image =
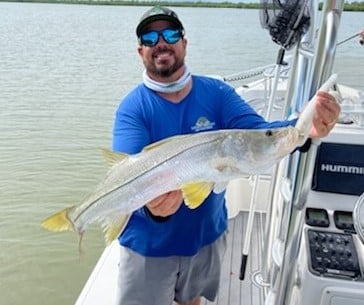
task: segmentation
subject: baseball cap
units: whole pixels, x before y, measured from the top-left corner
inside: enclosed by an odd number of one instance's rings
[[[154,21],[160,20],[164,20],[172,22],[178,29],[183,30],[183,26],[176,13],[170,9],[169,9],[165,7],[158,6],[156,6],[152,8],[145,12],[141,18],[136,30],[137,37],[139,37],[146,26],[150,23]]]

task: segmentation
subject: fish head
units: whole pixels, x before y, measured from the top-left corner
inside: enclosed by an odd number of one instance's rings
[[[290,126],[289,127],[277,128],[272,129],[256,130],[251,134],[249,138],[250,142],[249,148],[252,152],[255,160],[274,158],[284,156],[288,154],[293,151],[296,147],[301,135],[299,131],[295,128]]]
[[[230,133],[228,137],[224,140],[223,145],[224,155],[232,157],[236,160],[236,166],[241,167],[240,170],[248,173],[257,174],[271,167],[280,160],[292,152],[296,148],[300,138],[300,132],[295,128],[290,126],[286,127],[269,129],[243,130],[236,130]]]

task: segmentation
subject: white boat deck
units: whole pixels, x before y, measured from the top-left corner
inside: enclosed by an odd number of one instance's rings
[[[248,218],[248,212],[240,212],[237,216],[229,220],[228,247],[225,255],[221,277],[221,284],[220,291],[214,303],[203,299],[202,305],[238,305],[263,304],[263,290],[254,284],[251,280],[253,273],[259,270],[260,259],[264,227],[265,214],[258,212],[255,215],[250,251],[245,278],[242,282],[239,278],[241,255],[244,243],[246,226]],[[75,305],[98,305],[102,304],[113,305],[116,292],[119,253],[118,248],[118,243],[116,242],[106,248],[93,271]]]
[[[229,221],[228,247],[224,259],[221,277],[221,285],[220,290],[215,302],[202,302],[203,305],[213,304],[216,305],[238,305],[263,304],[263,293],[262,289],[254,284],[251,280],[253,273],[259,270],[260,264],[260,260],[262,249],[262,243],[264,228],[265,213],[256,213],[255,216],[251,239],[250,254],[249,254],[245,278],[242,282],[239,278],[241,260],[241,256],[245,239],[245,235],[248,218],[248,212],[240,212],[237,216]]]
[[[119,250],[119,246],[118,241],[114,241],[112,244],[105,249],[97,263],[77,300],[75,304],[78,305],[97,305],[104,304],[111,305],[115,303],[114,301],[116,293],[118,270]]]

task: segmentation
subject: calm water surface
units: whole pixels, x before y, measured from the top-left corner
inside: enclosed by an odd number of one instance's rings
[[[135,25],[146,7],[127,7],[0,3],[0,228],[0,286],[1,304],[19,305],[26,303],[30,305],[48,304],[57,305],[73,304],[93,266],[104,247],[101,229],[95,226],[88,231],[84,238],[85,257],[80,261],[78,254],[76,237],[71,233],[56,234],[43,231],[40,227],[40,220],[59,209],[77,203],[91,191],[106,171],[106,164],[100,154],[100,147],[110,147],[114,111],[121,97],[141,80],[142,66],[136,52]],[[278,48],[271,40],[267,32],[260,27],[258,11],[251,10],[193,8],[177,8],[178,12],[185,25],[189,42],[187,63],[194,73],[226,75],[274,62]],[[343,82],[363,89],[363,68],[364,50],[356,40],[343,44],[337,52],[336,70]],[[343,13],[339,41],[359,31],[363,25],[364,13]]]

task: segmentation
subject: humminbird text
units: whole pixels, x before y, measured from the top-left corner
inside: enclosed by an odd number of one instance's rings
[[[354,166],[339,165],[331,164],[321,164],[321,171],[327,172],[340,173],[356,174],[360,175],[364,175],[364,167]]]

